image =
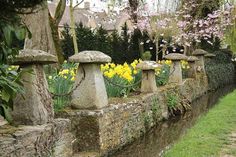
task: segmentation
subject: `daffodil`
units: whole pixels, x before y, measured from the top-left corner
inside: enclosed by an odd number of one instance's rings
[[[75,77],[73,76],[71,79],[71,81],[75,81]]]

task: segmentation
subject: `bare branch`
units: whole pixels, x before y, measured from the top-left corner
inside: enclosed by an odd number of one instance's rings
[[[78,6],[84,2],[84,0],[81,0],[80,2],[76,4],[73,8],[74,9]]]
[[[57,26],[59,24],[63,16],[66,6],[66,0],[60,0],[57,6],[54,17],[55,23]]]

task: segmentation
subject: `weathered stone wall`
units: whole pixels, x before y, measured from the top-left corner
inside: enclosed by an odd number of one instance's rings
[[[0,126],[0,157],[32,157],[36,156],[45,157],[49,156],[56,157],[72,157],[72,143],[74,139],[73,135],[70,131],[70,121],[67,119],[56,119],[51,123],[42,125],[30,126],[23,126],[15,127],[7,125]]]
[[[181,85],[173,84],[158,88],[158,92],[147,94],[143,94],[129,98],[116,99],[111,99],[108,107],[101,109],[92,111],[86,110],[74,110],[68,109],[59,114],[63,116],[71,119],[72,125],[72,130],[75,135],[77,139],[75,147],[75,151],[80,152],[97,152],[104,155],[114,150],[118,149],[127,144],[131,142],[135,139],[139,137],[148,130],[161,120],[168,118],[169,114],[167,104],[167,96],[169,92],[173,93],[178,94],[183,98],[188,99],[190,102],[199,97],[203,95],[208,89],[207,78],[199,75],[197,79],[189,79],[185,80]]]

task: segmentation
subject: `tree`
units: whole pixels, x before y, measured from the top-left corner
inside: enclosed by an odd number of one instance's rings
[[[56,53],[58,58],[59,63],[62,64],[64,60],[62,47],[61,44],[60,40],[58,27],[61,20],[65,11],[66,5],[66,0],[60,0],[56,8],[56,10],[53,18],[49,12],[49,19],[52,32],[53,41],[55,46]]]
[[[31,33],[32,35],[32,37],[30,38],[26,38],[24,48],[27,49],[37,49],[42,50],[49,53],[54,55],[57,56],[56,53],[56,49],[53,41],[52,32],[49,21],[49,16],[47,4],[47,1],[43,0],[40,4],[35,7],[32,13],[23,15],[22,14],[21,18],[23,22],[27,27]]]
[[[77,3],[74,7],[73,4],[73,0],[70,0],[70,7],[69,5],[70,9],[70,24],[73,41],[74,49],[75,54],[78,53],[79,50],[78,49],[77,39],[75,29],[74,13],[74,11],[78,5],[79,5],[85,0],[81,0],[79,3],[77,0],[76,4]]]
[[[70,32],[70,28],[68,24],[65,24],[64,27],[64,31],[63,29],[62,34],[63,38],[61,42],[64,56],[65,59],[67,59],[74,54],[73,51],[74,53],[73,48],[73,43],[72,38]]]

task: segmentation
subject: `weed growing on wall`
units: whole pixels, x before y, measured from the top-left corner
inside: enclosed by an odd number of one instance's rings
[[[167,105],[170,110],[171,108],[171,110],[176,108],[179,103],[179,96],[177,94],[173,93],[168,93],[167,96]]]
[[[157,120],[159,113],[161,113],[161,109],[159,103],[158,98],[153,98],[152,100],[151,109],[153,116],[153,118],[156,122]]]

